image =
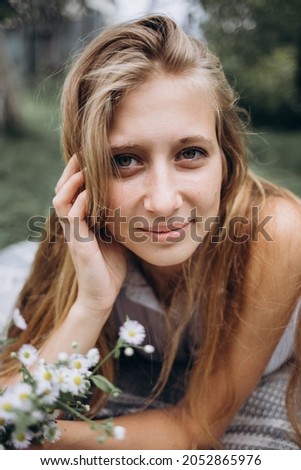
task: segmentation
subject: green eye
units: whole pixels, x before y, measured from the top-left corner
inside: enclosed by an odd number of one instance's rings
[[[114,161],[117,167],[129,167],[131,164],[134,158],[128,155],[119,155],[121,156],[114,157]]]
[[[181,157],[186,160],[196,160],[204,157],[205,156],[205,152],[201,149],[197,148],[189,148],[181,151],[180,156]]]

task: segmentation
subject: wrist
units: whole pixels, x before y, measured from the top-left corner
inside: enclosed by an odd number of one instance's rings
[[[112,311],[112,307],[110,308],[101,308],[101,306],[97,306],[88,302],[81,302],[78,298],[70,309],[69,315],[77,318],[86,322],[89,318],[89,321],[93,321],[98,324],[102,327],[106,321]]]

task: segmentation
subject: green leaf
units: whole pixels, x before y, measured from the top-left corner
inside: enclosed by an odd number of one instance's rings
[[[90,378],[95,385],[100,389],[106,393],[112,395],[118,394],[121,392],[119,388],[115,387],[110,381],[103,376],[101,375],[94,375],[90,377]]]

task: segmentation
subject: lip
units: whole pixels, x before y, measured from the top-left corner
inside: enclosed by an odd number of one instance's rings
[[[166,226],[157,226],[152,228],[146,227],[141,227],[137,229],[140,230],[144,232],[153,233],[166,233],[180,230],[184,228],[190,224],[190,222],[187,222],[183,223],[174,223],[170,225]]]
[[[168,241],[172,239],[176,239],[181,237],[186,228],[190,225],[191,221],[184,223],[175,223],[168,226],[149,228],[139,228],[138,230],[151,237],[155,241],[161,242]]]

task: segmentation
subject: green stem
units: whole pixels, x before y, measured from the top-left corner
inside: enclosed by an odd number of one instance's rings
[[[95,374],[109,358],[115,354],[117,350],[124,346],[123,341],[119,339],[118,340],[114,348],[98,363],[94,369],[93,368],[92,374]]]
[[[85,416],[81,413],[76,410],[67,404],[60,400],[57,401],[57,402],[62,410],[65,411],[66,411],[72,415],[89,424],[93,424],[93,421]]]

